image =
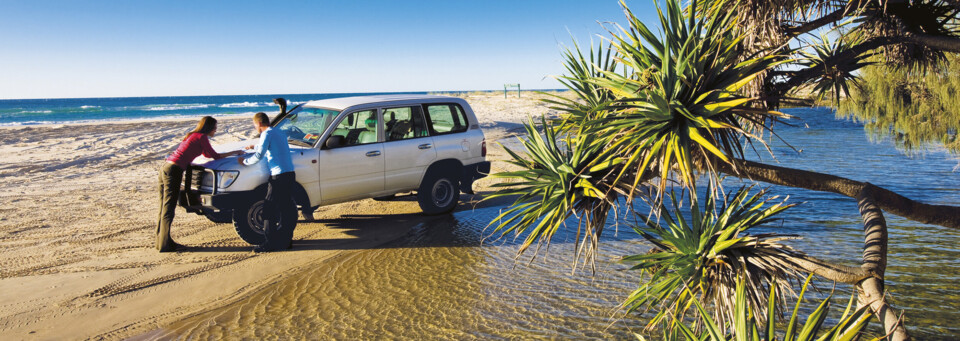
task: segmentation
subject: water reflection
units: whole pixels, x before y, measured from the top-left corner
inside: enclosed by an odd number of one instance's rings
[[[430,220],[416,226],[400,242],[371,250],[348,250],[306,272],[289,278],[241,302],[196,316],[150,334],[149,337],[220,338],[257,338],[268,335],[284,338],[389,339],[552,338],[565,337],[627,338],[640,321],[621,320],[616,307],[622,294],[632,289],[627,274],[609,270],[622,267],[612,262],[603,262],[603,268],[595,277],[588,274],[570,274],[569,259],[538,259],[527,265],[514,263],[515,243],[511,240],[483,240],[485,224],[497,213],[499,208],[485,208]],[[554,248],[573,247],[561,241]],[[635,248],[644,246],[622,242]]]

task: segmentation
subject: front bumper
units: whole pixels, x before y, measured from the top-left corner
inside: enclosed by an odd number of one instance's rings
[[[254,191],[246,191],[242,192],[224,192],[213,194],[200,194],[200,203],[203,208],[211,208],[217,211],[230,210],[241,206],[246,203],[250,203],[251,198],[255,198]]]
[[[202,214],[206,211],[216,211],[232,210],[247,203],[253,198],[257,196],[255,191],[223,192],[214,190],[211,194],[209,185],[206,187],[202,186],[204,176],[205,177],[215,176],[214,173],[201,166],[192,166],[190,171],[185,174],[185,186],[181,189],[181,193],[178,204],[188,212]],[[216,179],[211,183],[217,183]]]
[[[250,202],[251,199],[257,197],[255,191],[229,192],[209,193],[205,193],[192,189],[183,189],[179,204],[186,209],[187,212],[202,214],[203,211],[216,211],[232,210],[245,204]]]

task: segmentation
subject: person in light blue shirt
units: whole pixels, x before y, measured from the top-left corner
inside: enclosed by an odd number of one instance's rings
[[[262,125],[254,118],[256,130],[260,133],[260,141],[254,148],[254,154],[248,158],[239,158],[240,163],[244,165],[253,165],[265,158],[272,177],[289,172],[294,172],[294,169],[286,133],[282,130],[270,127],[268,117],[266,123]],[[257,115],[262,114],[266,118],[266,114],[258,113]]]
[[[292,196],[292,191],[296,183],[294,169],[286,133],[282,130],[270,127],[270,120],[264,112],[258,112],[253,119],[255,128],[260,134],[260,140],[254,149],[254,154],[248,158],[240,157],[237,161],[242,165],[253,165],[265,159],[270,170],[271,175],[269,179],[262,213],[265,242],[254,248],[254,252],[265,252],[274,251],[284,248],[289,248],[296,222],[296,205]],[[282,214],[283,217],[293,217],[291,221],[283,221],[283,226],[279,225],[281,214],[291,210],[292,214]]]

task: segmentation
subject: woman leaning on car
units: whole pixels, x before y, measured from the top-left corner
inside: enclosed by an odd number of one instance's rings
[[[217,130],[217,121],[212,117],[204,115],[199,122],[196,128],[186,135],[175,151],[167,157],[159,172],[160,194],[160,207],[156,246],[160,252],[170,252],[182,247],[170,238],[170,226],[173,220],[183,178],[184,171],[188,169],[194,159],[201,155],[213,159],[218,159],[230,156],[243,154],[243,151],[234,151],[223,154],[217,153],[210,144],[209,138],[214,136]]]

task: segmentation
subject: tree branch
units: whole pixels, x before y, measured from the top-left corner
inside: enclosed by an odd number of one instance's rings
[[[808,68],[794,71],[787,71],[780,75],[788,77],[786,81],[774,84],[771,95],[780,96],[812,79],[822,76],[826,68],[839,66],[843,63],[871,50],[888,45],[901,44],[910,44],[921,45],[948,52],[960,53],[960,37],[953,37],[933,35],[911,32],[901,36],[892,36],[871,38],[845,51],[826,59],[823,64]]]
[[[800,25],[789,27],[785,27],[784,30],[788,38],[793,38],[821,27],[838,21],[843,18],[848,10],[846,8],[842,8],[812,21],[807,22]]]
[[[888,235],[886,223],[881,208],[912,220],[956,228],[960,228],[960,207],[956,207],[924,204],[911,200],[896,193],[865,182],[860,182],[832,175],[768,165],[746,160],[739,160],[738,168],[722,163],[717,167],[719,171],[738,177],[781,185],[839,194],[857,199],[860,214],[864,222],[864,236],[863,263],[859,269],[835,265],[828,265],[813,258],[796,262],[801,268],[830,280],[856,285],[858,292],[858,305],[863,306],[868,305],[883,325],[891,340],[907,340],[911,339],[895,310],[885,301],[884,276],[887,260]]]
[[[884,46],[902,42],[902,39],[895,39],[891,37],[880,37],[870,39],[864,42],[833,56],[826,59],[822,65],[812,67],[793,71],[789,75],[787,80],[781,83],[774,84],[771,95],[778,96],[785,94],[790,90],[805,83],[810,80],[823,75],[825,69],[837,66],[844,62],[856,57],[871,50]],[[848,72],[854,70],[844,70]]]
[[[957,53],[960,53],[960,38],[956,37],[952,37],[926,34],[922,33],[909,33],[902,38],[904,42],[907,42],[919,45],[923,45],[929,47],[939,50]]]
[[[804,258],[793,260],[795,266],[800,270],[818,275],[829,280],[837,282],[855,285],[868,278],[873,276],[859,267],[854,267],[832,264],[820,260],[809,256]]]
[[[887,226],[881,210],[874,199],[874,195],[879,187],[867,183],[857,197],[859,209],[864,225],[864,245],[862,269],[866,272],[874,274],[858,284],[858,307],[869,306],[883,326],[890,340],[899,341],[911,339],[895,310],[885,300],[884,273],[887,261]]]
[[[739,160],[736,168],[721,162],[717,168],[721,172],[738,177],[770,183],[844,195],[856,199],[868,187],[878,207],[883,210],[914,221],[957,229],[960,229],[960,207],[926,204],[912,200],[889,190],[862,182],[827,174],[781,167],[745,160]]]

